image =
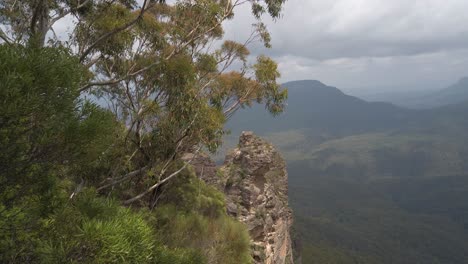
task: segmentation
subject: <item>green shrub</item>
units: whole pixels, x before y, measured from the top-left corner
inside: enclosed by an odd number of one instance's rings
[[[69,121],[74,120],[79,86],[83,74],[77,59],[69,55],[66,50],[53,48],[31,49],[18,46],[0,45],[0,263],[27,263],[35,261],[33,250],[37,245],[42,226],[42,219],[52,213],[61,203],[60,192],[58,186],[61,173],[60,167],[67,158],[63,151],[64,147],[65,130]]]
[[[191,168],[184,171],[162,188],[158,200],[158,204],[169,204],[173,206],[178,210],[186,212],[196,212],[204,216],[215,218],[225,214],[225,196],[215,188],[207,185],[201,180],[196,177],[193,170]]]
[[[233,263],[251,263],[250,250],[250,239],[245,227],[243,224],[225,215],[214,218],[207,217],[193,212],[188,212],[182,213],[173,206],[166,205],[159,208],[155,211],[156,217],[156,228],[158,236],[162,239],[163,243],[172,248],[177,248],[181,247],[198,249],[205,257],[209,263],[224,263],[228,264]]]
[[[109,167],[109,150],[111,146],[116,145],[116,137],[120,128],[111,113],[91,103],[80,100],[78,91],[86,73],[75,57],[70,55],[66,49],[48,48],[37,49],[18,46],[0,45],[0,263],[29,263],[38,261],[35,252],[41,242],[45,222],[58,210],[63,208],[74,182],[83,178],[89,180],[104,175]]]
[[[223,194],[195,177],[192,171],[187,172],[162,190],[161,200],[159,205],[154,212],[154,224],[158,236],[164,244],[172,248],[192,248],[196,249],[203,254],[208,263],[221,263],[226,264],[251,263],[252,261],[250,254],[250,239],[247,230],[243,224],[226,215],[225,210],[225,203]]]
[[[47,230],[38,250],[37,253],[42,263],[153,263],[158,264],[197,263],[203,263],[202,255],[191,249],[177,248],[173,249],[161,244],[153,229],[147,222],[148,214],[145,210],[134,211],[120,205],[111,199],[97,197],[93,190],[87,190],[77,196],[76,200],[64,207],[55,215],[47,220],[45,230]]]

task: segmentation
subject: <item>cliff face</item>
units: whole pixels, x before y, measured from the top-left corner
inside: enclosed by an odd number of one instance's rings
[[[285,163],[279,153],[272,145],[250,132],[243,132],[240,138],[238,148],[234,149],[226,158],[224,163],[217,172],[213,171],[213,164],[208,161],[207,157],[201,157],[196,159],[194,164],[198,175],[208,183],[215,186],[226,194],[227,208],[228,214],[245,223],[250,233],[255,263],[274,264],[288,264],[293,263],[292,246],[290,231],[292,223],[292,213],[288,205],[287,173]]]

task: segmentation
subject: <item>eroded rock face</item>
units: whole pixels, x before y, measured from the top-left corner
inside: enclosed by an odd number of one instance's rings
[[[252,243],[252,256],[256,264],[293,264],[293,254],[290,230],[292,223],[292,213],[288,205],[287,175],[285,162],[278,152],[271,144],[249,132],[243,132],[240,137],[238,147],[228,154],[223,165],[218,169],[208,155],[200,153],[195,156],[191,154],[184,155],[183,159],[191,162],[198,176],[208,184],[214,186],[226,194],[227,213],[242,222],[246,225],[249,231]]]
[[[227,210],[230,215],[245,223],[249,230],[252,241],[253,251],[253,257],[256,263],[274,264],[293,263],[292,248],[290,233],[292,222],[292,213],[288,205],[287,175],[285,162],[278,152],[271,144],[249,132],[243,132],[240,138],[238,147],[227,156],[223,165],[216,174],[216,180],[210,179],[205,179],[208,183],[214,184],[226,194],[227,204]]]

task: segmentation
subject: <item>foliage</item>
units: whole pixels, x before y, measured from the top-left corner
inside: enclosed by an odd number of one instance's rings
[[[178,208],[170,213],[180,229],[164,227],[167,231],[157,234],[147,220],[155,217],[143,210],[136,211],[120,206],[116,200],[98,197],[92,189],[84,189],[72,199],[68,199],[73,181],[97,182],[111,173],[112,166],[120,161],[116,155],[120,150],[119,145],[122,128],[112,114],[87,101],[81,101],[77,92],[82,75],[77,59],[69,55],[66,50],[48,48],[42,49],[0,46],[2,80],[1,99],[1,163],[0,245],[1,261],[11,263],[162,263],[203,263],[206,258],[225,263],[235,263],[238,257],[246,259],[250,256],[248,235],[242,225],[225,216],[223,195],[211,187],[207,186],[188,172],[184,176],[165,186],[160,201],[168,207]],[[187,237],[180,239],[180,235],[187,235],[187,229],[193,228],[204,244],[211,243],[210,251],[202,254],[195,250],[199,245],[189,243],[174,245],[168,241],[187,241]],[[163,228],[167,215],[156,213],[156,221]],[[164,207],[156,211],[164,211]]]
[[[114,200],[96,197],[95,190],[86,190],[76,199],[70,202],[63,201],[56,209],[54,213],[40,220],[40,226],[36,226],[33,233],[28,233],[24,230],[19,230],[18,235],[28,239],[25,246],[31,246],[20,251],[18,247],[5,251],[6,247],[2,247],[2,260],[11,263],[25,261],[29,263],[155,263],[159,264],[186,263],[204,263],[203,258],[200,254],[189,248],[179,248],[171,249],[162,244],[147,221],[148,212],[135,212],[119,205]],[[30,217],[36,215],[22,212],[24,217]],[[2,240],[2,246],[5,242],[9,240]]]
[[[214,187],[206,185],[202,180],[196,178],[192,169],[188,169],[178,177],[161,188],[161,193],[158,197],[158,204],[171,204],[179,211],[187,212],[194,211],[204,216],[212,218],[217,218],[225,214],[225,208],[224,195],[216,189]]]
[[[83,69],[78,92],[82,95],[93,95],[109,102],[114,113],[127,131],[124,139],[118,143],[120,157],[112,156],[119,161],[114,163],[113,173],[99,190],[101,191],[122,182],[119,178],[125,178],[127,182],[135,179],[126,175],[147,176],[143,171],[159,169],[157,179],[161,180],[168,176],[168,169],[183,153],[203,147],[213,152],[220,146],[224,123],[237,109],[251,105],[253,101],[263,102],[271,113],[276,115],[282,111],[287,94],[276,82],[279,77],[276,63],[265,56],[259,56],[256,63],[251,66],[248,61],[249,52],[246,45],[257,40],[263,41],[268,47],[270,38],[265,26],[260,20],[261,14],[267,13],[274,18],[278,18],[284,0],[253,1],[181,0],[170,3],[146,0],[141,2],[131,0],[107,1],[102,0],[96,1],[85,0],[75,1],[6,1],[0,5],[1,38],[6,45],[20,45],[38,48],[50,45],[70,48],[79,59]],[[252,29],[252,36],[243,44],[227,40],[217,49],[208,48],[223,37],[222,23],[233,18],[235,9],[242,4],[251,4],[253,13],[259,21]],[[66,16],[73,17],[77,22],[74,30],[66,41],[46,37],[52,26]],[[149,183],[145,186],[138,185],[138,189],[148,193],[154,183]],[[230,67],[237,62],[241,64],[240,68]]]
[[[17,47],[2,45],[0,49],[0,70],[2,78],[0,92],[1,103],[0,110],[0,204],[2,256],[6,262],[29,262],[34,260],[32,250],[36,248],[39,242],[44,220],[60,208],[72,183],[80,178],[91,179],[99,176],[98,172],[103,171],[102,164],[93,164],[92,160],[105,160],[115,141],[114,137],[119,131],[114,116],[107,111],[99,108],[91,103],[80,101],[78,90],[84,72],[77,60],[64,49],[46,48],[42,49]]]
[[[168,186],[161,190],[160,203],[155,212],[155,229],[158,230],[158,235],[167,246],[175,248],[185,247],[197,249],[201,252],[209,263],[251,263],[252,259],[250,255],[250,241],[248,233],[246,229],[242,224],[227,216],[225,212],[224,195],[212,187],[207,185],[202,181],[194,177],[193,173],[187,172],[183,177],[179,177]]]
[[[169,177],[168,170],[179,159],[181,154],[203,148],[213,152],[220,146],[226,120],[238,109],[249,106],[255,101],[264,103],[269,112],[275,115],[282,111],[287,94],[277,83],[279,76],[276,63],[266,56],[259,56],[255,64],[249,64],[247,44],[259,40],[269,47],[270,35],[260,19],[262,13],[267,13],[274,18],[278,18],[284,0],[253,1],[198,0],[194,1],[180,0],[170,3],[146,0],[138,2],[131,0],[108,1],[100,0],[61,1],[7,1],[0,6],[0,20],[3,25],[0,35],[5,45],[20,45],[40,48],[49,45],[70,48],[79,59],[83,69],[78,92],[82,95],[90,95],[109,102],[114,113],[127,131],[123,140],[118,139],[119,153],[114,152],[110,155],[122,162],[113,163],[113,173],[99,189],[102,193],[108,188],[123,182],[121,177],[131,182],[135,179],[138,183],[141,177],[154,180],[139,194],[135,193],[135,197],[142,197],[153,188],[155,179],[161,181]],[[218,49],[209,48],[223,37],[222,23],[233,18],[235,9],[242,4],[249,4],[253,7],[252,11],[259,21],[252,29],[252,36],[244,43],[225,40]],[[66,41],[46,37],[54,24],[67,16],[75,18],[76,26]],[[152,178],[143,172],[151,170],[160,176]],[[139,199],[128,199],[128,204]],[[96,158],[89,155],[89,161]],[[238,62],[239,68],[233,67]]]
[[[93,197],[92,191],[82,193],[71,205],[66,205],[53,216],[45,221],[45,228],[48,232],[38,249],[42,263],[113,263],[117,262],[126,263],[151,263],[155,249],[154,239],[152,235],[152,230],[145,221],[141,214],[132,212],[128,209],[118,206],[114,201]]]
[[[19,47],[13,48],[6,46],[0,46],[0,70],[1,74],[0,91],[0,171],[1,229],[3,256],[8,259],[15,259],[34,244],[34,238],[37,233],[38,219],[41,215],[47,215],[54,207],[56,197],[55,188],[57,181],[57,167],[62,161],[61,149],[64,137],[66,124],[62,121],[73,118],[78,83],[81,77],[76,70],[78,63],[63,50],[46,49],[42,50],[31,50]],[[53,65],[50,69],[44,65]]]
[[[222,194],[195,178],[187,170],[189,162],[180,159],[187,152],[196,153],[202,149],[214,152],[220,145],[225,123],[238,109],[251,106],[253,102],[264,103],[269,112],[276,115],[282,111],[287,94],[277,83],[279,75],[276,63],[266,56],[259,56],[253,64],[249,63],[247,44],[259,40],[269,47],[270,36],[259,18],[264,12],[277,19],[284,0],[251,1],[199,0],[181,0],[166,4],[162,1],[50,0],[5,0],[0,3],[0,260],[7,263],[116,263],[251,263],[248,234],[241,224],[226,216]],[[252,36],[243,44],[226,40],[216,49],[209,48],[223,37],[223,23],[234,16],[234,9],[242,3],[251,4],[258,22],[252,29]],[[51,36],[53,25],[65,17],[73,18],[76,24],[68,39],[63,41]],[[121,206],[139,200],[140,207],[128,208]],[[109,107],[105,109],[99,106],[105,100]],[[194,235],[198,240],[187,240]],[[148,206],[153,212],[145,211]]]

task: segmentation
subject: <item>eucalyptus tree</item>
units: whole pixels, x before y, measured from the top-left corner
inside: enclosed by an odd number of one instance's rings
[[[214,152],[221,143],[224,122],[237,110],[256,102],[265,104],[266,109],[273,114],[281,113],[288,93],[276,82],[280,75],[275,62],[266,56],[259,55],[254,62],[250,60],[248,45],[255,41],[262,41],[266,47],[270,47],[270,37],[266,27],[261,21],[263,14],[279,19],[284,0],[194,0],[160,1],[144,0],[4,0],[0,5],[0,38],[4,45],[66,46],[87,70],[80,88],[81,95],[91,94],[107,100],[113,111],[126,126],[126,134],[120,159],[97,187],[101,193],[122,186],[126,191],[124,197],[127,204],[140,200],[186,168],[189,162],[180,162],[181,154],[207,149]],[[259,20],[252,27],[250,37],[241,43],[224,39],[223,23],[233,18],[237,9],[240,5],[251,5],[253,15]],[[75,23],[68,39],[63,41],[54,36],[54,26],[65,18],[70,18]]]

